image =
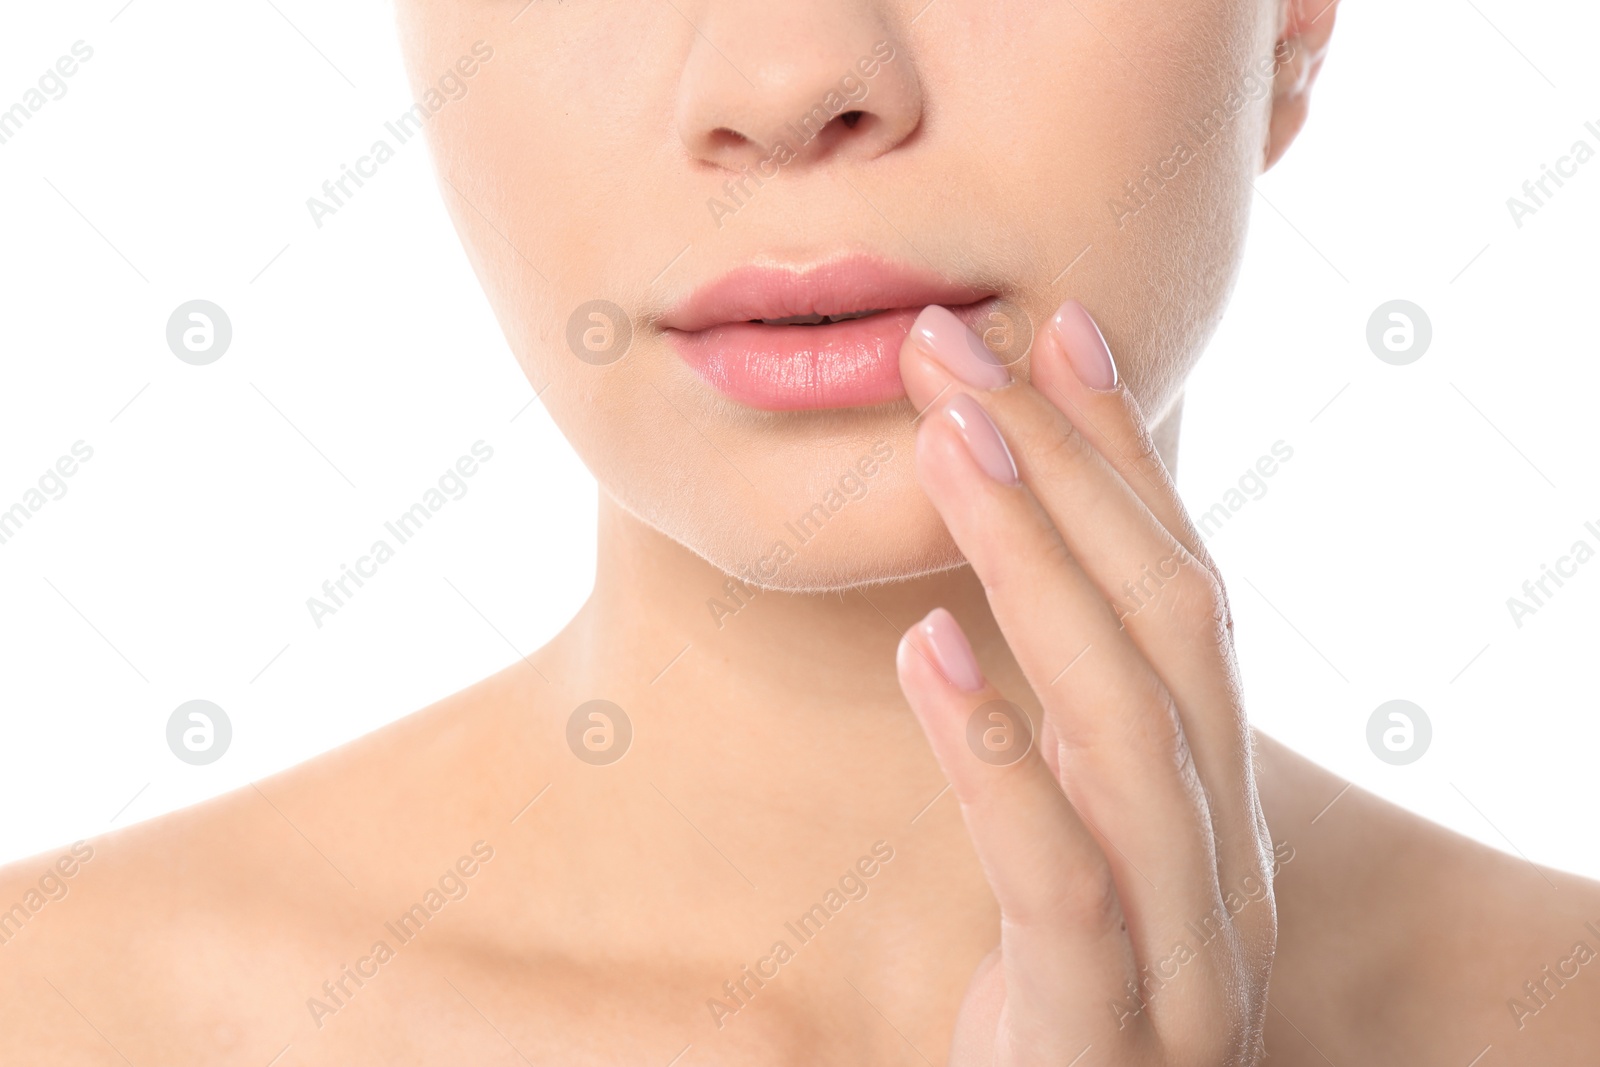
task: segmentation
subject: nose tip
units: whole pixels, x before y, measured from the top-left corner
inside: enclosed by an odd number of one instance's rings
[[[698,33],[682,75],[676,118],[680,138],[691,157],[732,171],[770,161],[784,165],[815,162],[840,155],[864,161],[884,154],[906,139],[921,122],[922,100],[920,85],[903,50],[881,28],[831,17],[814,21],[806,32],[790,23],[785,31],[759,19],[736,34],[728,21],[713,22]]]

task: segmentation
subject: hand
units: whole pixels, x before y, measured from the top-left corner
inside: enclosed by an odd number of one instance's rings
[[[925,309],[900,353],[903,380],[922,417],[915,454],[919,479],[986,591],[991,609],[1043,712],[1036,742],[1023,714],[987,683],[955,618],[939,608],[906,633],[897,652],[899,680],[950,782],[1001,913],[1000,944],[977,969],[959,1013],[949,1061],[952,1066],[1179,1065],[1234,1067],[1258,1062],[1276,934],[1272,895],[1273,849],[1254,784],[1248,726],[1240,702],[1225,593],[1088,312],[1069,300],[1034,342],[1031,383],[1014,381],[974,335],[943,307]]]

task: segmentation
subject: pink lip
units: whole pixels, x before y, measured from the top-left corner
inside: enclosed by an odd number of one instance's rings
[[[929,304],[943,304],[970,322],[976,320],[990,292],[871,257],[851,256],[803,270],[751,266],[740,268],[694,292],[660,320],[680,357],[708,384],[737,402],[763,410],[784,411],[873,406],[904,397],[898,366],[899,350],[918,313]],[[830,324],[775,326],[750,320],[849,313],[882,308],[880,314]]]

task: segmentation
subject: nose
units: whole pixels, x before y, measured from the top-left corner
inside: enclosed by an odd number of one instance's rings
[[[813,0],[797,3],[775,3],[771,0],[731,0],[700,7],[694,38],[681,78],[675,118],[682,143],[694,159],[733,170],[770,160],[781,165],[808,164],[839,156],[864,161],[883,155],[910,137],[922,120],[922,91],[906,47],[875,13],[873,3],[860,0]]]

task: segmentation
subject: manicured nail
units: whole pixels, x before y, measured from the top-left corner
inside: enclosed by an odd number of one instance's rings
[[[912,336],[950,373],[964,383],[975,388],[992,389],[1003,387],[1011,381],[1010,375],[997,358],[983,343],[979,337],[946,308],[931,304],[919,314],[912,327]]]
[[[936,666],[950,684],[966,692],[976,692],[984,689],[985,681],[972,649],[960,626],[949,612],[942,608],[936,608],[917,625],[933,655]]]
[[[1060,308],[1052,319],[1052,324],[1065,350],[1069,363],[1077,377],[1089,388],[1098,391],[1110,391],[1118,385],[1118,374],[1108,346],[1095,321],[1078,301],[1069,299]]]
[[[1019,482],[1018,472],[1011,454],[996,426],[981,406],[968,394],[960,393],[945,404],[944,413],[959,430],[970,454],[983,471],[1000,484],[1014,485]]]

